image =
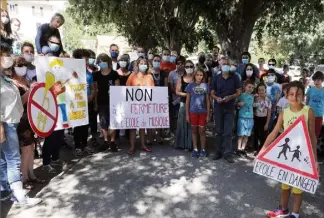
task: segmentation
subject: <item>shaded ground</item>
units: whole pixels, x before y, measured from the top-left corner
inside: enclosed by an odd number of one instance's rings
[[[188,152],[177,150],[167,145],[154,145],[152,154],[137,151],[134,156],[128,156],[125,140],[121,147],[121,151],[117,153],[104,152],[79,159],[73,158],[70,150],[62,149],[63,157],[67,162],[63,169],[64,171],[49,181],[47,185],[32,191],[30,195],[36,195],[44,200],[42,204],[30,209],[11,207],[10,202],[2,203],[2,212],[6,213],[10,208],[7,218],[39,218],[43,217],[60,218],[102,218],[135,218],[144,217],[155,218],[160,217],[169,218],[217,218],[221,217],[232,218],[252,218],[265,217],[265,210],[273,209],[279,204],[280,184],[252,173],[252,156],[248,159],[238,158],[234,164],[229,164],[223,160],[214,161],[209,157],[202,159],[193,159]],[[324,187],[320,185],[315,195],[305,194],[302,210],[302,217],[320,218],[324,213]],[[213,146],[214,139],[210,137],[208,144]],[[208,150],[213,150],[212,146]]]

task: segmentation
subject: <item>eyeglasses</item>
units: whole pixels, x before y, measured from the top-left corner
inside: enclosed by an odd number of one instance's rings
[[[275,66],[275,64],[270,64],[270,63],[267,65],[271,66]]]
[[[192,66],[185,66],[186,69],[193,68],[195,67],[191,65]]]

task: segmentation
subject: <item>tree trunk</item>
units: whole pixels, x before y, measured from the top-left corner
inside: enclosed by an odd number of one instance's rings
[[[177,51],[178,55],[179,53],[179,56],[182,48],[182,42],[181,37],[185,37],[179,30],[173,29],[170,33],[169,37],[168,38],[165,42],[165,46],[168,48],[172,51]]]

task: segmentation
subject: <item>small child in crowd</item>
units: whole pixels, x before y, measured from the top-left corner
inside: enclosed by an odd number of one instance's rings
[[[322,84],[324,80],[324,74],[320,71],[316,71],[312,78],[315,86],[308,89],[306,95],[306,104],[312,108],[314,110],[315,114],[315,131],[316,137],[318,140],[322,126],[323,119],[324,113],[324,89],[322,86]]]
[[[236,152],[238,155],[242,155],[246,157],[247,157],[247,154],[245,150],[248,140],[251,135],[252,130],[254,125],[253,114],[253,109],[254,97],[252,94],[254,87],[253,81],[249,80],[246,80],[244,84],[245,90],[245,92],[240,95],[237,99],[237,106],[239,107],[238,120],[237,130],[238,142],[238,151]]]
[[[277,112],[279,113],[285,109],[285,108],[289,107],[289,102],[287,98],[287,85],[284,85],[282,89],[283,89],[283,94],[285,95],[281,98],[279,100],[277,104]]]
[[[254,128],[255,136],[255,145],[256,153],[253,155],[257,155],[261,147],[264,143],[267,136],[269,121],[270,123],[271,113],[271,109],[272,107],[271,100],[267,97],[266,92],[266,86],[264,83],[260,83],[257,87],[257,92],[258,96],[255,99],[253,106],[255,109],[254,124],[255,130]]]
[[[289,84],[287,88],[288,97],[289,103],[289,107],[285,109],[280,113],[277,124],[267,138],[260,152],[260,154],[264,152],[271,143],[277,138],[279,132],[283,127],[286,131],[292,123],[300,116],[304,116],[308,127],[307,130],[308,130],[312,145],[315,159],[317,164],[316,136],[315,135],[315,118],[314,111],[310,107],[303,104],[304,95],[305,89],[304,85],[298,81],[294,81]],[[281,198],[279,207],[275,210],[267,213],[267,217],[271,218],[278,217],[282,217],[299,218],[299,213],[302,202],[302,195],[303,191],[296,188],[292,188],[288,185],[282,184]],[[288,206],[291,189],[294,196],[293,209],[291,214],[289,214]],[[299,146],[307,146],[305,144]],[[318,163],[317,165],[317,171],[318,169]]]
[[[193,148],[192,157],[206,157],[206,125],[209,119],[210,107],[210,100],[209,96],[210,90],[208,84],[206,81],[206,74],[203,69],[198,69],[194,74],[193,78],[193,82],[190,83],[186,88],[187,95],[186,102],[186,120],[191,124],[192,130],[192,134]],[[197,138],[197,134],[199,134],[201,149],[198,153]]]

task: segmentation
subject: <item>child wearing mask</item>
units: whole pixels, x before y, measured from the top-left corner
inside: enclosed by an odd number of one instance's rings
[[[210,117],[210,97],[209,95],[210,91],[208,83],[206,81],[206,74],[203,69],[198,69],[193,76],[193,81],[186,87],[185,92],[187,93],[186,100],[186,118],[187,122],[191,124],[192,136],[192,140],[193,148],[192,157],[206,157],[206,126],[208,121]],[[198,141],[197,135],[199,134],[201,149],[198,153],[197,139]]]
[[[289,107],[285,109],[280,113],[277,124],[273,130],[269,135],[266,140],[260,152],[261,155],[273,141],[277,138],[279,132],[283,127],[286,131],[294,121],[300,116],[304,116],[309,134],[312,146],[316,164],[317,171],[319,168],[317,161],[317,155],[316,144],[317,144],[315,132],[315,116],[314,112],[310,107],[303,104],[305,88],[302,83],[298,81],[294,81],[288,85],[287,90],[287,94],[289,103]],[[290,187],[289,185],[283,184],[281,186],[281,195],[280,204],[278,208],[274,210],[267,213],[267,217],[271,218],[280,217],[300,218],[299,212],[302,204],[303,191],[299,189]],[[292,213],[290,215],[289,212],[288,205],[291,192],[294,194],[293,207]],[[299,145],[302,146],[307,146],[305,145]]]
[[[255,99],[253,106],[255,110],[254,117],[254,122],[255,144],[255,149],[256,151],[254,155],[257,155],[267,136],[268,128],[271,116],[271,111],[272,105],[271,100],[267,97],[266,90],[266,85],[263,83],[259,83],[256,89],[257,93],[257,97]]]
[[[316,138],[319,138],[320,133],[322,126],[323,119],[324,113],[324,89],[322,86],[324,80],[324,76],[322,72],[320,71],[316,71],[312,78],[315,86],[308,89],[306,95],[306,104],[311,107],[314,111],[315,115],[315,128]]]
[[[253,114],[253,108],[254,98],[252,94],[252,93],[254,89],[254,85],[252,81],[248,80],[244,83],[244,90],[245,92],[240,95],[237,99],[236,101],[237,101],[236,105],[237,105],[239,109],[238,118],[237,130],[238,142],[238,150],[236,153],[243,156],[247,157],[247,154],[245,150],[248,140],[251,135],[252,130],[254,125]]]

